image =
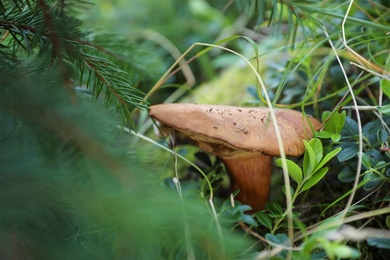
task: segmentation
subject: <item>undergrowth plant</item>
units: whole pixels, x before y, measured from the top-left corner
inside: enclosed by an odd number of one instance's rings
[[[135,110],[145,110],[148,104],[136,83],[140,79],[149,79],[148,72],[134,60],[141,55],[133,44],[124,44],[123,37],[85,29],[77,15],[78,11],[89,8],[90,4],[80,1],[42,0],[0,1],[0,187],[0,259],[148,259],[193,258],[232,259],[243,255],[248,243],[228,227],[224,218],[213,218],[201,200],[185,194],[179,197],[161,185],[160,179],[152,174],[152,169],[140,163],[136,138],[128,134],[123,129],[136,129],[135,121],[131,113]]]
[[[371,257],[384,259],[390,247],[389,219],[388,166],[389,161],[388,144],[389,131],[388,124],[388,70],[389,66],[388,37],[389,25],[383,14],[389,10],[384,3],[372,1],[368,3],[359,1],[342,2],[316,1],[253,1],[249,3],[236,1],[244,10],[258,17],[257,30],[267,28],[275,34],[284,35],[284,46],[259,52],[260,45],[246,36],[240,38],[249,46],[244,52],[254,56],[246,58],[236,50],[228,47],[230,42],[237,41],[240,37],[232,36],[213,44],[195,43],[179,59],[187,58],[192,61],[215,49],[234,54],[245,61],[254,75],[255,88],[248,87],[259,106],[299,108],[322,119],[323,126],[314,139],[305,142],[306,151],[302,159],[295,161],[282,157],[276,160],[276,165],[283,169],[284,175],[280,196],[269,202],[265,210],[251,215],[245,213],[251,208],[234,200],[234,193],[225,202],[216,206],[220,216],[227,216],[256,241],[262,242],[254,256],[259,259],[329,259]],[[257,74],[258,66],[270,65],[261,63],[262,58],[274,52],[282,52],[285,56],[277,71],[269,77]],[[218,174],[210,172],[208,176],[209,182],[201,181],[199,193],[205,193],[205,186],[214,184],[206,190],[214,189],[216,193],[220,187]],[[177,72],[178,60],[152,89],[151,96],[171,76]],[[190,53],[202,46],[206,48],[191,56]],[[221,85],[221,91],[229,91],[228,87]],[[284,25],[287,29],[282,31]]]
[[[88,21],[90,3],[74,0],[0,0],[0,171],[1,177],[0,216],[0,257],[7,259],[357,259],[386,259],[390,251],[390,163],[389,130],[390,118],[389,38],[390,26],[388,1],[318,1],[304,0],[226,1],[208,0],[155,2],[151,0],[131,5],[125,1],[117,2],[130,8],[115,9],[114,2],[106,1],[99,4],[100,11],[119,15],[119,21],[105,21],[108,34],[89,26],[104,26],[104,14]],[[177,147],[174,142],[157,138],[152,130],[153,123],[147,116],[148,105],[163,102],[184,102],[190,97],[196,100],[197,90],[204,81],[214,81],[217,89],[205,93],[227,92],[231,95],[243,97],[239,105],[263,106],[271,108],[270,119],[277,125],[273,109],[281,107],[294,109],[322,120],[322,127],[312,140],[304,141],[305,154],[297,159],[286,158],[283,152],[275,161],[270,200],[262,211],[248,214],[250,207],[234,199],[238,191],[231,191],[225,170],[218,159],[189,147]],[[217,81],[236,64],[239,68],[232,77],[252,78],[252,84],[238,87]],[[278,144],[281,152],[283,143],[277,128]],[[216,99],[215,104],[230,101]]]

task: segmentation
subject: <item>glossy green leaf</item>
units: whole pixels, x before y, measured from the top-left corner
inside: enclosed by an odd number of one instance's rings
[[[390,81],[386,79],[381,79],[380,84],[380,86],[384,94],[389,98],[390,98]]]
[[[268,232],[265,236],[265,238],[271,242],[272,242],[279,245],[286,245],[288,246],[290,244],[288,236],[285,234],[276,234],[276,235],[269,233]]]
[[[340,162],[343,162],[348,160],[356,156],[358,151],[358,147],[354,146],[355,147],[348,147],[343,149],[338,155],[338,157],[337,157]]]
[[[240,205],[233,207],[230,205],[230,201],[226,206],[225,208],[230,215],[236,215],[237,217],[237,222],[241,216],[241,215],[245,214],[244,212],[253,209],[248,205]]]
[[[332,142],[336,143],[337,142],[341,139],[341,135],[339,134],[333,134],[331,137]]]
[[[338,140],[337,139],[338,136],[340,136],[340,133],[345,123],[346,119],[346,113],[347,112],[343,111],[340,113],[334,113],[330,118],[328,117],[332,114],[331,113],[330,111],[324,111],[322,115],[322,120],[324,123],[327,119],[327,121],[324,127],[324,131],[326,131],[332,133],[328,138],[332,137],[332,141]]]
[[[281,216],[283,215],[283,211],[281,206],[276,202],[273,202],[271,201],[266,203],[266,209],[274,216]]]
[[[313,150],[315,154],[315,162],[316,164],[321,161],[321,160],[323,156],[323,148],[322,143],[318,138],[314,138],[310,140],[309,143],[313,149]]]
[[[241,222],[242,220],[242,222],[254,227],[257,227],[258,225],[254,218],[251,216],[247,214],[243,214],[240,219]]]
[[[300,183],[302,182],[302,169],[294,162],[290,160],[286,159],[287,169],[290,176],[295,182],[299,184]],[[282,158],[279,158],[275,160],[275,162],[276,166],[281,167],[282,167]]]
[[[390,115],[390,105],[385,105],[383,106],[377,107],[378,111],[383,114],[388,115]]]
[[[339,258],[348,259],[355,259],[360,258],[361,255],[359,251],[356,249],[352,247],[345,245],[338,245],[334,246],[331,246],[331,248],[327,250],[331,251],[331,253],[335,255]]]
[[[346,112],[345,110],[340,113],[336,113],[337,117],[336,129],[336,133],[340,133],[342,129],[344,126],[346,119]]]
[[[303,173],[305,177],[308,175],[310,175],[313,169],[315,168],[316,164],[316,155],[310,143],[304,140],[304,144],[306,149],[305,152],[303,162]]]
[[[265,212],[261,211],[261,212],[256,213],[256,219],[263,225],[269,229],[272,229],[272,222],[273,224],[272,220]]]
[[[377,132],[377,138],[380,144],[382,144],[386,142],[388,140],[389,136],[388,132],[387,131],[383,129],[379,129]]]
[[[356,177],[356,173],[348,166],[346,166],[339,172],[338,177],[339,180],[344,183],[348,183],[354,181]]]
[[[315,133],[315,137],[324,139],[328,139],[330,138],[334,143],[338,142],[341,138],[341,135],[339,133],[335,133],[328,131],[320,131],[322,132],[317,132]],[[341,132],[341,129],[337,131],[337,132]]]
[[[346,117],[345,123],[343,131],[345,132],[345,134],[352,137],[358,135],[359,133],[359,127],[356,121],[353,119],[349,117]]]
[[[390,249],[390,238],[382,238],[370,237],[372,238],[368,238],[367,241],[368,245],[379,248],[386,249]]]
[[[368,182],[364,185],[364,189],[368,191],[372,190],[376,188],[382,184],[383,182],[383,181],[382,177],[372,172],[368,172],[364,177],[364,180]]]
[[[324,111],[322,114],[322,121],[325,122],[327,120],[331,113],[330,111]],[[327,128],[329,128],[328,123],[331,119],[329,119],[326,124],[325,123],[324,129]]]
[[[302,191],[309,189],[319,182],[325,175],[327,173],[328,169],[329,168],[325,167],[319,170],[311,176],[311,178],[306,182],[305,183],[302,188]]]
[[[364,190],[369,191],[373,190],[380,186],[383,182],[383,179],[379,176],[373,173],[369,173],[365,176],[364,180],[368,182],[363,186]]]
[[[380,164],[378,165],[379,162],[383,160],[386,160],[383,156],[381,152],[375,149],[372,149],[365,152],[365,154],[369,157],[371,165],[371,166],[376,168],[380,167]]]
[[[380,201],[383,202],[381,201],[386,202],[390,202],[390,195],[386,196],[378,200],[379,201]]]
[[[388,177],[390,177],[390,168],[388,168],[385,172],[385,176]]]
[[[367,154],[363,153],[362,156],[362,162],[363,166],[364,166],[368,169],[372,168],[371,161],[371,159]]]
[[[321,168],[327,163],[343,149],[340,147],[339,147],[325,155],[325,156],[317,166],[315,170],[313,171],[315,172],[319,170]]]
[[[374,167],[375,168],[379,169],[380,168],[386,168],[386,162],[384,161],[380,161],[376,163]]]
[[[248,205],[242,204],[244,205],[240,205],[233,207],[236,208],[238,212],[240,212],[244,214],[244,212],[253,209]]]
[[[317,132],[316,131],[315,136],[319,138],[325,138],[323,139],[327,138],[331,138],[333,134],[332,132],[326,131],[320,131],[322,132]]]

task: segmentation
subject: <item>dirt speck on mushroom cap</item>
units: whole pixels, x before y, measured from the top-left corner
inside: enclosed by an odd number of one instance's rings
[[[235,153],[244,151],[251,152],[260,152],[272,156],[278,156],[280,152],[278,147],[274,124],[272,122],[268,108],[249,107],[249,108],[229,106],[173,103],[175,104],[162,104],[151,106],[149,115],[153,118],[159,121],[164,125],[186,135],[199,145],[201,149],[219,156],[226,157]],[[291,156],[298,156],[304,152],[303,140],[307,140],[313,137],[313,131],[318,130],[321,124],[318,120],[310,116],[303,116],[300,112],[288,109],[274,109],[278,125],[284,145],[286,155]]]

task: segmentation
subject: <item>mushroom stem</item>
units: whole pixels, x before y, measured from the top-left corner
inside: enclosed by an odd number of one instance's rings
[[[225,165],[229,174],[231,182],[231,186],[233,190],[239,189],[240,191],[237,195],[237,199],[243,203],[252,206],[252,212],[256,212],[264,208],[269,196],[270,185],[272,166],[272,161],[273,157],[265,155],[261,153],[248,153],[237,155],[230,157],[221,158]]]

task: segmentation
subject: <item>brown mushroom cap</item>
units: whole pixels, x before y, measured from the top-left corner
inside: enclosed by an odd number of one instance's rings
[[[186,104],[174,103],[176,104],[162,104],[151,106],[149,115],[163,124],[177,131],[186,135],[194,141],[201,149],[221,157],[230,157],[242,152],[259,152],[271,156],[279,156],[280,152],[275,132],[275,127],[270,117],[269,108],[246,108],[230,106],[214,105]],[[303,116],[300,112],[288,109],[274,109],[285,151],[286,156],[298,156],[304,153],[305,148],[302,140],[307,140],[313,137],[313,131],[318,130],[321,124],[318,120],[310,116]]]

